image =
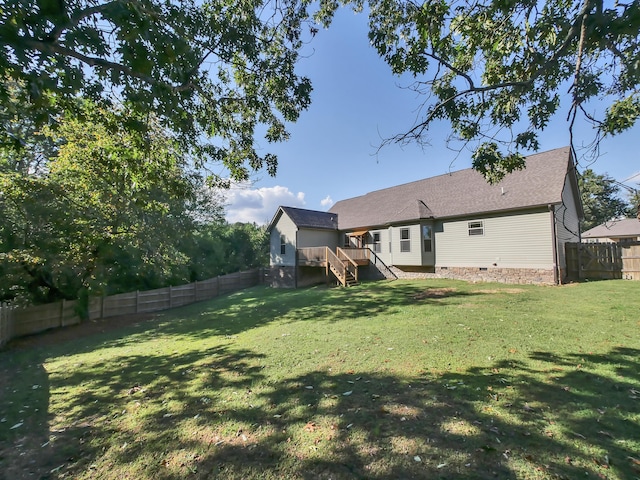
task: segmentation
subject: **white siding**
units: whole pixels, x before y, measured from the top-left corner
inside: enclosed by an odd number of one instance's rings
[[[296,238],[297,228],[294,222],[283,212],[271,231],[270,236],[270,266],[296,266]],[[281,256],[280,249],[281,245],[280,238],[281,234],[285,236],[286,240],[285,254]]]
[[[390,227],[391,243],[392,249],[390,265],[407,266],[422,266],[422,246],[421,229],[418,223],[413,225],[402,225]],[[401,252],[401,230],[409,228],[409,232],[410,252]]]
[[[335,251],[339,237],[337,231],[316,229],[316,230],[303,228],[298,231],[297,242],[297,248],[327,246]]]
[[[555,206],[556,227],[557,245],[559,261],[559,267],[564,269],[566,267],[565,250],[565,243],[570,242],[580,242],[579,229],[579,221],[576,202],[572,185],[569,174],[567,175],[562,195],[562,204]]]
[[[458,267],[539,268],[552,269],[554,264],[553,251],[553,240],[551,216],[549,211],[534,212],[490,217],[477,217],[437,222],[434,229],[435,235],[436,267]],[[484,235],[469,236],[468,221],[483,220]]]

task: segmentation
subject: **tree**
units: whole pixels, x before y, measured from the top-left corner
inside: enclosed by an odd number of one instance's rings
[[[585,231],[612,219],[623,217],[628,214],[629,207],[627,203],[617,196],[620,190],[614,179],[605,174],[603,175],[596,174],[593,170],[587,168],[578,178],[581,195],[584,211],[584,219],[581,226],[582,231]]]
[[[126,129],[127,122],[142,120],[138,114],[120,110],[106,110],[86,102],[77,107],[82,116],[66,114],[54,128],[45,128],[41,134],[55,149],[55,155],[49,157],[41,172],[5,167],[0,173],[0,268],[3,274],[0,286],[0,298],[40,302],[78,298],[84,292],[101,294],[159,287],[169,283],[188,281],[190,259],[184,250],[184,239],[191,235],[195,221],[191,213],[196,203],[196,191],[204,186],[201,177],[191,174],[185,169],[186,161],[173,138],[152,119],[147,118],[148,126],[144,131]],[[9,150],[4,155],[11,160],[13,153]],[[16,160],[5,165],[19,165]]]
[[[627,214],[627,216],[631,218],[636,217],[640,222],[640,191],[637,189],[635,189],[634,192],[629,194],[629,208]]]
[[[254,147],[255,136],[264,130],[267,141],[276,142],[288,138],[285,123],[295,121],[310,102],[311,83],[294,72],[304,33],[301,28],[307,15],[306,2],[249,0],[166,1],[162,0],[6,0],[0,8],[0,71],[3,77],[0,87],[0,104],[15,102],[18,110],[38,127],[54,121],[61,112],[74,111],[78,95],[105,105],[124,103],[137,114],[151,113],[175,133],[184,150],[190,152],[202,164],[209,160],[223,163],[235,180],[245,180],[251,171],[265,167],[271,175],[276,172],[277,158],[271,154],[259,155]],[[0,118],[0,143],[20,143],[5,118]],[[146,123],[139,118],[127,128],[144,130]]]
[[[197,280],[210,278],[216,276],[268,265],[269,237],[265,228],[249,223],[235,223],[231,224],[222,220],[199,225],[194,233],[191,257],[191,280]]]
[[[563,101],[562,89],[569,92],[568,118],[570,131],[580,112],[596,126],[598,135],[614,135],[630,128],[640,115],[640,46],[638,34],[640,30],[640,1],[606,3],[601,0],[486,0],[427,0],[423,2],[400,0],[368,0],[370,41],[395,74],[412,74],[415,78],[415,90],[426,97],[421,109],[421,116],[412,128],[387,141],[426,141],[429,127],[436,121],[443,119],[451,123],[454,137],[474,145],[473,166],[491,181],[497,181],[507,173],[524,166],[523,151],[539,149],[538,135],[560,109]],[[333,0],[324,0],[316,18],[328,26],[339,2]],[[609,104],[601,118],[591,114],[589,102],[597,99]],[[358,10],[365,6],[364,0],[342,0]],[[505,154],[499,144],[508,147]]]

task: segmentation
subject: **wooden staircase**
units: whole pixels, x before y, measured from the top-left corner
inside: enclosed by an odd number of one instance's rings
[[[343,251],[339,247],[337,250],[337,254],[327,248],[327,273],[330,271],[336,278],[340,284],[346,287],[358,285],[358,264],[352,259]]]
[[[346,273],[344,285],[348,287],[358,285],[359,282],[351,272],[347,271]]]

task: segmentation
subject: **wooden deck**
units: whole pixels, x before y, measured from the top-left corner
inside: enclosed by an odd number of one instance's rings
[[[298,266],[306,266],[325,267],[327,262],[327,251],[328,247],[310,247],[298,249],[297,252]],[[370,263],[370,250],[365,248],[341,248],[339,247],[335,253],[340,257],[340,252],[344,253],[348,259],[360,266],[367,265]]]
[[[350,286],[358,283],[358,267],[370,264],[370,249],[348,248],[342,248],[338,247],[335,252],[325,246],[323,247],[310,247],[297,249],[297,265],[309,267],[325,267],[328,277],[330,272],[334,275],[343,286]]]

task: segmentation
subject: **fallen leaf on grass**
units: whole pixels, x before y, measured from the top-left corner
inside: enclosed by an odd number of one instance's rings
[[[23,424],[23,422],[21,422],[16,424],[11,427],[10,426],[10,430],[11,430],[21,427]]]
[[[314,432],[316,428],[316,426],[315,422],[309,422],[305,425],[304,430],[310,432]]]
[[[614,438],[612,434],[608,432],[604,431],[599,431],[598,433],[602,435],[613,439]]]
[[[352,391],[348,391],[346,392],[345,392],[341,395],[345,396],[349,396],[354,392]]]

